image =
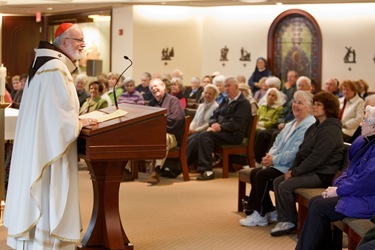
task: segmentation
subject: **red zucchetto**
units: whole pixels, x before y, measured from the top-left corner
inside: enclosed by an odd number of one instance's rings
[[[56,38],[66,31],[67,30],[72,26],[73,26],[73,23],[63,23],[59,25],[55,32],[55,38]]]

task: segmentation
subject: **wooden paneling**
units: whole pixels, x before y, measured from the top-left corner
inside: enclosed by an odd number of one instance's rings
[[[42,23],[35,23],[35,17],[4,16],[2,22],[2,62],[7,68],[7,74],[10,78],[15,75],[28,74],[30,64],[34,58],[34,50],[38,45],[41,38],[41,31]]]

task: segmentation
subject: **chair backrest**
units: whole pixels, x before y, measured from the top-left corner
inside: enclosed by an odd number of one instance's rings
[[[255,163],[254,158],[255,160],[254,149],[254,144],[256,132],[257,123],[258,115],[254,115],[254,116],[251,115],[252,118],[250,119],[249,123],[249,127],[247,132],[248,142],[247,149],[248,159],[250,159],[249,165],[251,168],[255,168]]]
[[[348,161],[349,150],[351,145],[350,143],[344,142],[344,152],[343,159],[341,167],[343,167],[339,170],[343,171],[347,169],[348,167],[349,162]]]
[[[254,141],[256,132],[257,124],[258,115],[250,115],[250,119],[249,123],[246,137],[249,139],[249,142],[253,142]]]
[[[333,179],[333,181],[337,179],[343,172],[344,171],[347,169],[349,164],[348,159],[349,151],[351,144],[346,142],[344,142],[344,152],[343,159],[341,164],[341,168],[339,170],[335,175]]]
[[[191,121],[191,117],[189,116],[185,116],[184,132],[180,143],[180,151],[182,152],[186,152],[187,139],[188,139],[190,123]]]

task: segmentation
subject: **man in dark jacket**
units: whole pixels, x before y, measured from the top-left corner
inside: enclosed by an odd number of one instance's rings
[[[248,126],[251,115],[251,106],[249,102],[240,91],[238,85],[238,81],[232,77],[227,77],[224,85],[227,96],[217,109],[214,112],[209,122],[209,126],[207,130],[203,132],[195,134],[188,138],[187,153],[188,164],[190,165],[197,161],[198,161],[198,166],[197,170],[202,173],[197,178],[197,180],[210,180],[215,178],[214,174],[212,170],[212,154],[215,147],[224,144],[236,144],[241,143],[246,134],[246,130]]]

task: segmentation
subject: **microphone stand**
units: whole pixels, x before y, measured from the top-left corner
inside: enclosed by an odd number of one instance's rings
[[[116,81],[116,83],[114,85],[113,89],[114,95],[114,99],[116,110],[118,110],[118,104],[116,94],[116,87],[119,81],[123,75],[133,64],[132,60],[129,57],[125,56],[124,55],[124,59],[128,60],[129,62],[130,60],[130,65],[127,67],[125,69],[120,75]]]

